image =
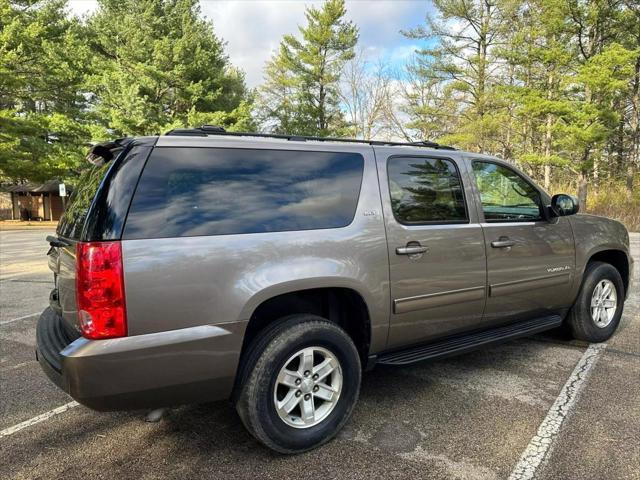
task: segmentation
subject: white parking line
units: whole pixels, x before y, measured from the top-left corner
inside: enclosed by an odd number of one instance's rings
[[[79,405],[77,402],[73,401],[49,411],[25,421],[13,426],[0,431],[0,438],[10,435],[19,431],[23,429],[44,421],[56,415],[66,412],[66,411]]]
[[[575,404],[580,392],[592,369],[605,349],[607,344],[591,344],[583,355],[538,429],[537,433],[532,439],[524,451],[518,463],[510,475],[509,480],[527,480],[534,479],[537,471],[544,463],[548,459],[563,422],[567,417]]]
[[[26,319],[40,314],[40,312],[36,312],[38,313],[33,313],[19,317],[13,319],[2,321],[0,321],[0,325],[3,325]]]

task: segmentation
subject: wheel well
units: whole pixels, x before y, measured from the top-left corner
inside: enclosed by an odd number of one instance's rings
[[[608,263],[615,267],[622,277],[625,293],[628,289],[629,283],[629,266],[627,256],[623,251],[617,250],[606,250],[595,253],[589,260],[589,262],[598,261]]]
[[[292,292],[276,296],[265,301],[258,306],[252,315],[246,329],[243,344],[243,356],[246,349],[261,331],[266,327],[279,319],[292,314],[314,314],[336,323],[342,327],[352,339],[360,355],[364,365],[368,355],[371,335],[369,314],[366,304],[360,295],[353,290],[346,288],[319,288]]]

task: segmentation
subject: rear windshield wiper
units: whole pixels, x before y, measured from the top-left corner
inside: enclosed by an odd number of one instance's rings
[[[55,236],[49,235],[46,237],[46,241],[53,247],[59,247],[61,248],[71,246],[71,243],[61,238]]]

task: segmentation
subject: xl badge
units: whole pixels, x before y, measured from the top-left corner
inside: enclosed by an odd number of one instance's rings
[[[565,266],[548,268],[547,269],[548,272],[551,273],[559,272],[569,270],[572,268],[566,264]]]

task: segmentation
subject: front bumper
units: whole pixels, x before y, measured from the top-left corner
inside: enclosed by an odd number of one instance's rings
[[[80,403],[96,410],[117,410],[158,407],[223,399],[230,396],[233,386],[246,322],[241,322],[217,326],[207,325],[171,331],[104,340],[87,340],[69,329],[63,319],[48,307],[39,318],[37,329],[37,343],[36,356],[43,370],[54,383]]]

